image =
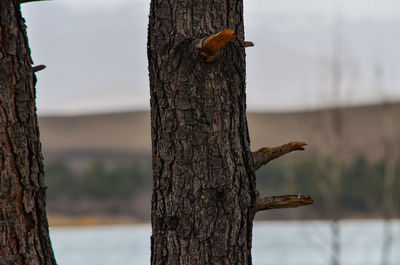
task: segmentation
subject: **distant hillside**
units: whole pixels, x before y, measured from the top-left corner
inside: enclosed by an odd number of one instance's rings
[[[127,112],[121,113],[75,116],[39,117],[40,130],[44,153],[47,159],[53,157],[48,154],[78,153],[99,152],[112,154],[131,153],[150,153],[151,149],[150,120],[149,112]],[[252,150],[256,150],[264,146],[272,146],[282,144],[293,140],[308,142],[308,152],[300,155],[315,154],[329,154],[337,143],[332,137],[332,110],[313,111],[282,113],[248,113],[248,119]],[[336,123],[343,126],[343,147],[342,151],[346,158],[359,154],[364,154],[370,159],[377,159],[383,156],[382,141],[383,134],[393,138],[396,134],[399,139],[400,125],[400,103],[385,106],[379,105],[374,105],[343,108],[338,111],[343,120]]]
[[[389,144],[396,145],[392,138],[400,139],[400,103],[388,106],[366,106],[329,110],[283,113],[249,113],[248,118],[252,149],[256,150],[264,146],[276,146],[294,140],[308,142],[307,151],[288,155],[281,159],[258,171],[257,188],[260,193],[265,195],[302,193],[312,195],[315,200],[315,205],[301,210],[274,211],[258,215],[258,218],[282,219],[291,218],[328,218],[330,214],[330,198],[326,191],[326,180],[320,180],[328,167],[321,169],[312,155],[325,155],[330,154],[330,158],[342,160],[349,163],[342,173],[343,182],[341,189],[344,196],[340,198],[343,207],[342,212],[344,217],[380,217],[381,209],[381,190],[383,178],[379,163],[364,163],[362,159],[353,160],[354,156],[361,154],[372,160],[383,158],[383,136],[390,139]],[[64,117],[40,117],[39,122],[45,159],[45,168],[48,191],[47,207],[50,214],[72,215],[121,216],[148,221],[150,217],[151,187],[151,167],[150,158],[151,144],[149,112],[128,112],[120,113]],[[334,131],[343,132],[341,145],[331,136]],[[400,201],[400,194],[395,192],[395,201]],[[400,183],[396,183],[395,190],[399,191]],[[395,206],[400,210],[400,205]]]
[[[44,150],[51,151],[63,152],[85,150],[101,150],[149,152],[151,147],[149,112],[126,112],[124,113],[100,114],[96,115],[70,116],[39,117],[39,124],[42,143]]]

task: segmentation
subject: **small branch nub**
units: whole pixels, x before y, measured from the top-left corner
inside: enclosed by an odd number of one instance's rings
[[[22,4],[22,3],[35,2],[48,1],[50,0],[19,0],[19,3]]]
[[[253,47],[254,45],[254,43],[250,41],[244,41],[244,46],[245,48],[249,47]]]
[[[32,68],[32,72],[37,72],[42,70],[46,68],[46,66],[44,65],[36,65],[38,66],[33,66]]]

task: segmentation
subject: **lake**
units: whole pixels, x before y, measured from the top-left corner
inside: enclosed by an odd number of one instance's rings
[[[74,227],[54,227],[50,229],[50,233],[58,264],[63,265],[144,265],[150,263],[150,241],[151,229],[150,225],[118,225],[114,226]],[[331,234],[331,223],[327,221],[270,221],[266,222],[255,222],[253,236],[253,265],[323,265],[330,264],[332,254],[330,246]],[[342,265],[370,265],[381,264],[383,237],[383,222],[378,220],[370,221],[344,221],[340,222],[341,240],[341,250],[340,260]],[[393,239],[390,258],[391,264],[400,264],[400,221],[392,221]]]

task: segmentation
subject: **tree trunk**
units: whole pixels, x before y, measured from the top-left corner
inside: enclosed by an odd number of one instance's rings
[[[242,1],[172,1],[151,1],[148,43],[148,50],[151,96],[152,144],[153,152],[152,249],[151,264],[251,264],[251,247],[252,225],[256,205],[255,174],[251,168],[252,158],[250,150],[245,108],[245,68],[244,35],[242,9]],[[205,62],[195,51],[196,40],[228,28],[235,30],[237,39],[221,50],[217,59],[212,62]]]
[[[256,152],[251,153],[246,114],[245,87],[245,47],[250,47],[253,43],[244,41],[243,14],[243,0],[220,1],[151,0],[148,33],[148,51],[151,103],[151,115],[153,167],[152,229],[151,246],[151,264],[222,264],[251,264],[251,250],[252,224],[256,211],[277,208],[295,207],[312,203],[311,198],[299,195],[277,196],[258,199],[255,187],[255,170],[269,161],[294,150],[304,150],[305,143],[293,142],[274,148],[262,148]]]
[[[35,85],[36,81],[28,44],[24,21],[20,12],[19,2],[12,0],[1,0],[0,5],[0,137],[0,223],[0,264],[56,264],[49,237],[48,226],[45,207],[45,190],[41,148],[35,106]]]

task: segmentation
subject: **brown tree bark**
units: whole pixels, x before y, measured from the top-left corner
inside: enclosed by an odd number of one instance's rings
[[[148,51],[151,103],[153,171],[152,225],[151,248],[151,264],[222,264],[251,264],[251,251],[252,225],[257,208],[257,194],[255,184],[255,160],[257,155],[251,152],[246,116],[245,85],[245,47],[250,46],[244,39],[243,14],[243,0],[218,1],[172,0],[167,1],[151,0],[148,34]],[[258,167],[270,160],[264,160]],[[294,196],[298,205],[298,198]]]
[[[44,178],[41,149],[35,105],[35,85],[36,81],[28,44],[24,20],[21,15],[19,2],[15,0],[0,0],[0,147],[0,264],[28,264],[37,265],[41,264],[50,265],[56,264],[49,237],[48,226],[45,205],[45,193]]]

